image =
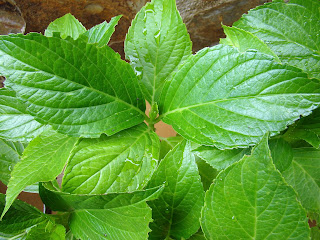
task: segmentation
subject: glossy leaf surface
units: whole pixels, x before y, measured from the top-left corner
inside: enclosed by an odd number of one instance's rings
[[[62,184],[63,191],[71,193],[88,194],[101,194],[109,192],[123,192],[143,189],[152,175],[157,166],[159,154],[159,148],[160,142],[156,134],[149,129],[144,123],[140,125],[110,137],[104,136],[98,139],[83,139],[74,150],[66,169]]]
[[[203,209],[201,222],[203,230],[207,239],[300,239],[309,239],[309,229],[307,216],[305,211],[297,200],[295,192],[284,180],[279,172],[273,165],[271,156],[268,147],[267,137],[264,137],[262,141],[254,148],[251,156],[246,156],[240,161],[232,165],[218,175],[214,183],[206,193],[205,201],[205,205]]]
[[[171,125],[179,134],[188,139],[204,145],[214,145],[220,148],[245,147],[257,143],[268,130],[273,135],[284,129],[290,124],[302,116],[308,115],[320,104],[320,82],[315,79],[309,79],[306,74],[295,68],[289,66],[278,64],[266,55],[252,52],[239,53],[237,49],[222,44],[214,47],[204,49],[188,59],[179,70],[165,86],[160,107],[160,114],[164,122]]]
[[[177,67],[184,60],[192,53],[191,51],[192,44],[186,28],[176,8],[175,0],[153,0],[140,10],[133,21],[125,40],[125,51],[126,57],[130,62],[136,73],[141,78],[143,92],[145,97],[151,105],[158,100],[164,83],[168,77]]]
[[[52,125],[58,132],[72,136],[99,137],[103,132],[109,135],[138,124],[144,120],[144,115],[145,104],[135,75],[129,64],[120,59],[119,55],[107,46],[100,48],[92,44],[88,44],[81,38],[74,41],[70,38],[62,39],[56,36],[48,38],[36,33],[31,33],[25,36],[21,35],[5,36],[0,36],[0,72],[6,76],[6,85],[14,89],[19,97],[27,101],[28,111],[39,122]]]

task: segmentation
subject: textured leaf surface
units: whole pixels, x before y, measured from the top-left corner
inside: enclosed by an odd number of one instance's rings
[[[282,173],[285,179],[295,190],[298,194],[299,199],[304,207],[310,211],[320,212],[320,151],[312,148],[299,148],[294,150],[293,161],[287,170]]]
[[[293,150],[289,143],[282,139],[283,138],[279,138],[277,139],[273,139],[269,140],[269,146],[274,165],[281,172],[285,171],[289,166],[290,166],[293,159]]]
[[[143,188],[151,177],[157,165],[159,154],[160,142],[156,134],[150,130],[144,123],[133,128],[121,132],[113,136],[109,137],[104,135],[98,139],[83,139],[74,150],[66,169],[62,184],[63,191],[71,193],[89,194],[101,194],[109,192],[121,192],[132,191]]]
[[[200,212],[203,204],[204,193],[194,156],[191,152],[191,142],[183,141],[167,154],[165,158],[161,161],[159,166],[148,185],[150,187],[154,187],[164,183],[166,184],[164,190],[160,196],[159,199],[149,202],[149,205],[153,210],[152,216],[154,220],[150,225],[151,231],[149,239],[163,239],[171,237],[179,239],[183,237],[187,239],[199,229],[200,224],[199,220],[200,216]]]
[[[320,26],[319,1],[309,0],[302,0],[298,1],[294,1],[299,4],[289,3],[273,3],[260,6],[250,11],[233,25],[252,33],[267,44],[271,49],[279,58],[283,62],[302,69],[308,73],[312,77],[320,78]]]
[[[250,153],[250,149],[249,148],[245,149],[231,149],[221,150],[214,147],[205,146],[201,146],[192,151],[202,159],[206,161],[209,165],[218,170],[222,170],[226,168],[230,165],[240,160],[245,154],[249,154]]]
[[[151,105],[155,102],[157,102],[165,81],[181,62],[192,53],[192,44],[186,28],[176,8],[175,0],[153,0],[140,10],[133,21],[125,40],[125,51],[126,57],[130,62],[136,73],[140,78],[142,82],[142,87],[144,95]]]
[[[15,165],[14,169],[13,169],[6,194],[6,206],[2,214],[2,217],[4,215],[20,192],[27,186],[40,181],[52,181],[61,173],[68,159],[70,153],[75,144],[79,140],[76,138],[70,137],[57,133],[52,130],[47,130],[32,141],[30,143],[24,151],[21,161]]]
[[[320,104],[320,82],[315,79],[308,79],[307,75],[296,68],[278,64],[266,55],[252,52],[239,53],[237,49],[222,44],[214,47],[204,49],[188,59],[171,80],[166,83],[163,92],[160,110],[163,121],[171,125],[179,134],[188,139],[204,145],[214,145],[220,148],[243,147],[257,143],[268,130],[273,136],[302,115],[307,115]]]
[[[119,20],[120,20],[121,16],[116,16],[111,19],[109,23],[105,21],[102,23],[91,28],[91,29],[84,33],[85,36],[88,36],[88,43],[97,43],[99,47],[104,47],[102,46],[107,45],[112,35],[115,30],[115,26],[117,25]]]
[[[264,42],[257,37],[251,33],[239,28],[224,26],[223,24],[224,33],[226,34],[227,38],[223,39],[220,40],[220,43],[228,45],[233,46],[239,49],[240,52],[244,52],[250,50],[257,50],[260,52],[270,55],[274,57],[276,61],[280,62],[279,58],[277,56]]]
[[[202,213],[201,225],[207,239],[300,239],[309,239],[309,232],[308,221],[305,211],[297,200],[294,190],[286,184],[279,172],[274,168],[268,147],[267,137],[264,137],[260,144],[254,148],[251,156],[246,156],[241,160],[220,173],[214,183],[206,193],[205,204]]]
[[[22,233],[27,229],[40,223],[46,221],[45,215],[35,208],[28,204],[17,199],[7,213],[0,222],[0,238],[5,236],[9,238]],[[5,205],[5,195],[0,193],[0,201],[1,211]]]
[[[70,36],[74,39],[76,39],[82,34],[86,32],[86,29],[72,14],[68,13],[62,17],[58,18],[49,24],[49,25],[45,31],[45,36],[50,37],[52,37],[54,32],[56,32],[60,33],[61,38],[65,39],[66,38]]]
[[[45,239],[46,240],[65,240],[66,231],[65,227],[59,224],[56,224],[50,221],[49,221],[39,224],[31,229],[28,233],[26,239],[27,240]]]
[[[11,176],[11,173],[15,164],[20,161],[20,158],[24,150],[24,146],[23,144],[19,142],[15,142],[7,141],[3,139],[0,139],[0,181],[6,185],[7,185]]]
[[[139,203],[122,207],[110,209],[96,210],[77,210],[71,215],[70,222],[70,228],[75,237],[85,240],[93,239],[98,240],[102,239],[117,240],[126,240],[131,239],[148,240],[148,233],[150,230],[148,226],[152,220],[151,215],[151,210],[145,202],[141,202]]]
[[[159,196],[163,189],[163,186],[153,188],[144,190],[136,191],[128,193],[110,193],[101,195],[97,195],[91,194],[87,195],[83,194],[79,195],[66,193],[59,191],[55,189],[47,183],[40,184],[40,190],[39,192],[42,200],[51,210],[58,211],[70,211],[88,209],[109,209],[127,206],[138,203],[143,201],[147,201],[155,199]]]
[[[6,76],[6,85],[13,88],[19,97],[27,100],[28,112],[35,117],[38,122],[51,125],[59,132],[73,136],[99,137],[102,132],[110,135],[143,122],[144,118],[145,102],[142,97],[135,74],[128,63],[120,59],[119,55],[107,46],[100,48],[92,44],[88,44],[80,38],[74,41],[70,38],[64,39],[57,37],[48,38],[36,33],[32,33],[25,36],[21,35],[0,36],[0,72]]]
[[[0,91],[0,137],[8,140],[17,141],[29,141],[31,140],[43,131],[47,127],[45,127],[34,119],[27,111],[27,105],[21,100],[17,98],[14,91],[3,88]]]

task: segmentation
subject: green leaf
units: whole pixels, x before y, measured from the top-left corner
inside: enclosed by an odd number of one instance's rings
[[[190,237],[188,240],[206,240],[206,239],[202,231],[201,230],[200,228],[199,231]]]
[[[45,31],[45,36],[50,37],[54,36],[54,32],[56,32],[60,33],[61,38],[65,39],[66,38],[70,36],[74,39],[76,39],[82,34],[86,32],[86,29],[72,14],[68,13],[62,17],[58,18],[49,24],[49,25]]]
[[[27,235],[26,240],[34,240],[38,239],[53,240],[63,240],[65,239],[66,231],[65,227],[59,224],[56,224],[50,221],[48,221],[37,225],[30,230]]]
[[[245,30],[234,27],[230,27],[223,25],[222,26],[226,35],[228,37],[224,39],[220,39],[220,43],[228,45],[233,46],[239,49],[240,52],[244,52],[250,50],[258,50],[259,52],[267,54],[273,56],[277,62],[281,62],[280,61],[276,54],[261,40],[257,37],[251,33],[246,31]]]
[[[260,6],[252,10],[233,25],[234,26],[250,32],[266,43],[271,50],[277,55],[282,62],[302,69],[309,74],[310,77],[320,78],[320,37],[319,33],[320,29],[319,1],[307,0],[301,0],[294,3],[271,3]]]
[[[281,172],[285,171],[289,166],[290,166],[293,159],[293,150],[289,143],[284,140],[281,138],[275,138],[277,139],[273,139],[269,140],[269,146],[274,165]]]
[[[298,148],[294,149],[292,162],[288,169],[282,173],[287,183],[291,185],[295,190],[298,194],[299,199],[303,207],[310,211],[320,212],[320,151],[312,148]]]
[[[118,240],[125,240],[132,239],[147,240],[149,230],[148,224],[152,221],[151,214],[151,210],[144,201],[136,204],[111,209],[95,210],[78,210],[72,213],[70,220],[70,228],[75,237],[84,240],[97,240],[101,239]]]
[[[170,124],[179,134],[188,139],[203,145],[214,145],[219,148],[247,147],[260,141],[263,135],[268,131],[273,135],[286,128],[286,126],[303,116],[309,115],[320,103],[320,82],[316,79],[308,79],[307,75],[296,68],[276,63],[268,55],[252,52],[239,53],[237,49],[222,44],[214,47],[204,49],[188,59],[180,69],[164,87],[160,108],[160,115],[165,123]]]
[[[159,159],[163,159],[168,152],[172,149],[179,143],[184,139],[180,136],[174,136],[176,137],[161,138],[160,147],[160,155]]]
[[[149,202],[149,205],[153,211],[152,216],[154,220],[150,225],[151,231],[149,239],[163,239],[173,237],[176,239],[184,238],[188,238],[198,230],[200,225],[199,219],[200,217],[200,211],[203,205],[204,193],[194,156],[191,151],[191,142],[183,141],[167,154],[165,158],[161,161],[159,166],[148,185],[150,187],[158,186],[161,184],[165,183],[166,185],[159,199]]]
[[[276,169],[273,164],[268,147],[268,140],[266,135],[261,142],[253,149],[251,156],[246,156],[240,161],[232,165],[220,173],[214,183],[206,194],[205,201],[205,205],[202,211],[201,226],[207,239],[309,239],[309,232],[308,221],[305,211],[297,200],[294,190],[286,184],[280,173]]]
[[[20,142],[13,142],[2,139],[0,139],[0,181],[6,185],[7,185],[11,176],[11,173],[16,163],[20,161],[20,158],[24,149],[24,145]]]
[[[80,38],[74,41],[70,38],[62,39],[56,36],[48,38],[36,33],[32,33],[25,36],[21,35],[0,36],[0,72],[6,76],[6,85],[17,92],[18,97],[27,100],[28,112],[35,117],[38,122],[52,125],[58,132],[72,136],[93,137],[98,137],[103,133],[110,135],[143,122],[145,117],[145,103],[135,75],[129,64],[119,58],[121,57],[107,46],[100,48],[92,44],[88,44]]]
[[[9,238],[17,235],[25,233],[26,230],[34,226],[47,220],[44,214],[37,209],[26,203],[19,200],[15,200],[12,206],[7,213],[0,222],[0,238],[3,237]],[[5,205],[5,195],[0,193],[0,201],[1,211]]]
[[[320,148],[320,108],[318,108],[314,110],[312,114],[304,118],[300,119],[297,123],[292,126],[290,126],[288,130],[286,132],[283,137],[290,142],[292,142],[292,140],[297,140],[301,139],[307,142],[313,146],[315,148]]]
[[[151,105],[159,100],[159,96],[162,90],[164,83],[170,74],[176,69],[179,64],[185,60],[188,56],[192,54],[192,44],[186,28],[177,10],[176,5],[174,0],[152,0],[151,3],[147,3],[138,13],[133,21],[131,26],[128,31],[125,42],[125,51],[126,57],[130,62],[136,73],[141,78],[143,92],[145,97]]]
[[[109,192],[121,192],[132,191],[144,188],[155,170],[158,162],[160,142],[156,134],[152,131],[143,123],[133,128],[121,132],[110,137],[104,135],[97,139],[83,139],[74,150],[65,171],[65,174],[62,183],[62,187],[63,191],[71,193],[88,194],[101,194]]]
[[[121,15],[114,17],[110,20],[110,22],[109,23],[105,21],[102,23],[93,27],[89,30],[82,34],[88,37],[88,43],[98,43],[96,44],[100,47],[104,47],[102,46],[107,45],[112,35],[115,30],[115,26],[119,23],[118,22],[122,16]]]
[[[311,229],[311,240],[316,240],[320,239],[320,228],[318,227],[314,227],[312,228]]]
[[[217,169],[215,169],[202,159],[198,157],[195,157],[196,161],[200,177],[201,177],[201,181],[203,185],[204,190],[207,191],[211,185],[213,181],[217,176],[219,172]]]
[[[45,127],[34,119],[27,111],[27,105],[21,100],[17,98],[14,91],[3,88],[0,91],[0,137],[8,140],[15,141],[31,141],[35,137],[41,133],[47,127]]]
[[[2,214],[2,218],[13,202],[22,190],[27,186],[40,181],[50,181],[55,179],[62,171],[68,159],[70,153],[75,144],[79,140],[76,138],[70,137],[57,133],[52,130],[47,130],[32,141],[30,143],[24,151],[21,161],[15,165],[14,169],[13,169],[6,194],[6,205]]]
[[[197,148],[193,151],[193,152],[206,162],[212,167],[218,170],[222,170],[226,168],[232,164],[240,160],[245,154],[249,154],[250,153],[250,149],[249,148],[243,149],[231,149],[221,150],[214,147],[206,146],[201,146]]]
[[[109,209],[127,206],[138,203],[143,201],[147,201],[152,200],[158,198],[163,190],[163,186],[153,188],[149,189],[136,191],[128,193],[111,193],[100,195],[88,194],[90,195],[83,194],[79,195],[75,194],[71,194],[55,190],[49,183],[41,183],[39,192],[42,200],[52,211],[70,211],[88,209]]]

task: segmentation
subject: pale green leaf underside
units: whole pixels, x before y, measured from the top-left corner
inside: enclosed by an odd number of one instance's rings
[[[102,132],[109,135],[141,123],[144,119],[145,102],[140,91],[136,77],[129,64],[120,59],[119,55],[107,46],[100,48],[92,44],[88,44],[80,38],[74,41],[70,38],[64,39],[57,37],[48,38],[36,33],[32,33],[25,36],[21,35],[0,36],[0,72],[6,76],[6,84],[14,89],[19,97],[27,100],[28,112],[35,117],[38,122],[51,125],[59,132],[73,136],[94,137],[99,137]]]
[[[249,154],[250,153],[250,149],[249,148],[243,149],[231,149],[221,150],[214,147],[205,146],[201,146],[193,151],[198,156],[209,164],[209,165],[218,170],[222,170],[226,168],[230,165],[240,160],[245,154]]]
[[[151,177],[157,166],[159,155],[160,142],[156,134],[150,131],[144,123],[132,128],[121,132],[110,137],[104,135],[97,139],[83,139],[74,150],[66,169],[62,184],[63,191],[71,193],[89,194],[101,194],[109,192],[121,192],[138,190],[143,188]]]
[[[91,209],[91,210],[104,209],[109,209],[122,207],[127,206],[141,202],[149,201],[158,198],[162,191],[164,186],[157,187],[149,189],[125,193],[124,192],[118,193],[110,193],[98,195],[92,194],[72,194],[59,191],[55,189],[48,183],[41,183],[39,192],[42,200],[51,210],[68,212],[69,211]]]
[[[308,73],[310,77],[320,78],[320,25],[319,2],[310,0],[302,0],[298,1],[294,1],[298,4],[275,3],[266,4],[250,11],[234,24],[234,26],[250,32],[266,43],[282,62],[302,69]]]
[[[311,211],[320,212],[320,151],[312,148],[303,148],[299,149],[294,149],[293,156],[293,160],[291,164],[287,170],[282,173],[285,179],[295,190],[298,194],[299,199],[301,203],[307,210]]]
[[[107,45],[112,35],[115,30],[115,26],[119,23],[118,22],[122,16],[121,15],[114,17],[110,20],[110,22],[109,23],[105,21],[104,22],[93,27],[83,34],[88,37],[88,43],[98,43],[96,44],[100,47],[104,47],[102,46]]]
[[[230,27],[223,25],[224,32],[226,35],[228,37],[224,39],[220,39],[220,43],[228,45],[233,46],[239,49],[240,52],[243,52],[252,50],[256,50],[262,53],[264,53],[273,56],[277,62],[280,62],[279,58],[276,55],[266,44],[257,37],[251,33],[246,31],[245,30],[234,27]]]
[[[24,145],[22,143],[18,142],[13,142],[2,139],[0,139],[0,181],[6,185],[7,185],[11,176],[11,173],[15,164],[20,161],[20,158],[24,149]]]
[[[27,186],[42,181],[52,181],[61,173],[68,159],[70,153],[75,144],[79,140],[76,138],[70,137],[57,133],[52,130],[46,130],[29,144],[24,151],[21,161],[16,164],[11,174],[11,176],[6,194],[6,206],[3,212],[3,216],[20,192]]]
[[[148,226],[152,220],[151,215],[151,210],[144,201],[139,203],[122,207],[110,209],[96,210],[77,210],[70,216],[70,228],[75,237],[85,240],[98,240],[102,239],[115,240],[126,240],[131,239],[148,240],[148,233],[150,230]]]
[[[21,100],[16,98],[16,95],[14,91],[3,88],[0,91],[0,137],[8,140],[15,141],[29,141],[31,140],[43,131],[47,127],[45,127],[34,119],[27,111],[27,105]]]
[[[214,145],[220,148],[245,147],[257,143],[268,130],[273,135],[284,129],[303,115],[308,115],[320,104],[320,82],[315,79],[310,79],[301,70],[274,62],[271,57],[263,54],[252,52],[239,53],[237,49],[223,45],[204,49],[188,59],[185,63],[165,86],[161,100],[160,111],[163,121],[171,125],[181,136],[204,145]]]
[[[155,1],[153,0],[140,10],[133,21],[125,40],[125,51],[126,57],[130,62],[136,73],[141,79],[144,95],[151,104],[158,101],[164,82],[182,61],[192,53],[192,44],[186,28],[176,8],[175,0],[161,0]]]
[[[274,168],[268,147],[267,138],[266,136],[259,145],[254,148],[251,156],[246,156],[240,161],[232,165],[218,175],[214,183],[207,192],[201,220],[202,228],[207,239],[254,239],[258,240],[281,239],[300,240],[305,239],[309,239],[309,233],[308,220],[305,211],[297,200],[294,190],[286,184],[279,172]]]
[[[191,145],[188,141],[183,141],[170,151],[162,161],[153,176],[148,185],[150,187],[160,186],[158,184],[166,183],[165,187],[159,198],[153,201],[149,202],[149,206],[152,208],[154,221],[149,225],[152,230],[149,239],[164,239],[171,236],[176,239],[185,238],[187,239],[199,229],[200,224],[199,220],[200,216],[200,211],[203,205],[204,193],[194,156],[191,152]]]
[[[45,36],[50,37],[52,37],[54,32],[56,32],[60,33],[61,38],[65,39],[66,38],[70,36],[74,39],[76,39],[82,34],[86,32],[86,29],[72,14],[68,13],[62,17],[58,18],[49,24],[49,25],[45,31]]]

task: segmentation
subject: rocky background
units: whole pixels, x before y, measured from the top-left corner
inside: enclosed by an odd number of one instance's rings
[[[110,42],[111,47],[123,55],[123,41],[128,28],[135,15],[148,0],[50,0],[15,0],[16,4],[21,9],[21,14],[25,20],[26,24],[26,33],[31,32],[43,32],[51,21],[67,13],[71,13],[83,23],[87,29],[105,20],[109,21],[114,16],[119,15],[123,15]],[[177,0],[177,6],[190,34],[193,44],[193,50],[196,51],[204,47],[216,44],[220,38],[224,36],[221,24],[230,25],[241,17],[242,14],[255,7],[271,0]],[[10,16],[11,25],[16,27],[15,31],[24,24],[19,17],[19,12],[12,7],[7,15],[0,11],[0,23],[6,17]],[[1,7],[1,2],[13,2],[13,0],[0,0],[0,9]]]

